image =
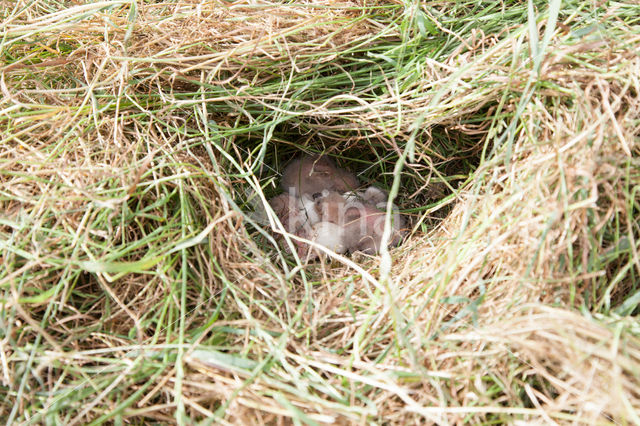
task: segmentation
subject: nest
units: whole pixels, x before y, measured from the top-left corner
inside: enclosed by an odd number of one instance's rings
[[[584,9],[580,4],[515,4],[504,10],[493,4],[461,3],[406,5],[382,2],[208,3],[169,2],[54,5],[33,1],[2,12],[0,203],[0,418],[26,423],[185,422],[209,419],[222,423],[476,423],[503,422],[640,423],[640,331],[637,320],[640,291],[639,157],[638,6]],[[287,162],[304,152],[326,153],[366,183],[388,190],[411,225],[405,243],[376,255],[357,254],[306,264],[280,249],[274,234],[274,222],[257,222],[254,211],[278,193],[277,183]]]

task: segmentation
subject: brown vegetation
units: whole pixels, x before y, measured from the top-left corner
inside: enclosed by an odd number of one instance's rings
[[[292,2],[33,2],[18,0],[0,10],[0,248],[0,418],[12,423],[190,422],[208,418],[220,423],[511,423],[516,422],[625,424],[640,423],[640,276],[640,79],[640,6],[631,3],[535,2]],[[301,265],[276,245],[273,215],[261,224],[250,211],[277,193],[278,172],[301,151],[328,153],[368,183],[385,187],[413,224],[407,242],[378,256],[335,256],[330,262]]]

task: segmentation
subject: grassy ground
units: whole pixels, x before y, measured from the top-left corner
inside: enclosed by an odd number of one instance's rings
[[[0,2],[0,418],[8,423],[47,424],[172,422],[321,424],[508,423],[515,422],[617,424],[640,424],[640,35],[640,6],[635,2],[352,1],[264,2],[95,1]],[[277,193],[278,171],[300,151],[327,152],[366,182],[390,189],[413,228],[404,245],[375,257],[355,256],[302,266],[276,246],[271,224],[255,220],[262,201]]]

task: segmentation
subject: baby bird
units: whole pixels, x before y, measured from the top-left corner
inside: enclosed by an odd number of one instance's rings
[[[343,192],[354,190],[358,188],[359,183],[356,177],[353,173],[337,167],[333,161],[326,155],[307,155],[293,161],[284,169],[281,182],[281,187],[287,192],[291,194],[300,196],[306,194],[311,196],[320,193],[324,190]]]

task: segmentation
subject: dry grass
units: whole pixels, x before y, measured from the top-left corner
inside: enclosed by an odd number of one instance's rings
[[[0,248],[0,420],[29,424],[150,422],[259,424],[270,423],[557,423],[640,424],[640,257],[640,6],[632,3],[544,2],[235,2],[18,2],[0,2]],[[328,152],[366,181],[389,188],[414,227],[404,245],[378,257],[334,258],[331,262],[301,265],[278,249],[269,223],[256,223],[252,208],[277,192],[278,170],[300,150]]]

